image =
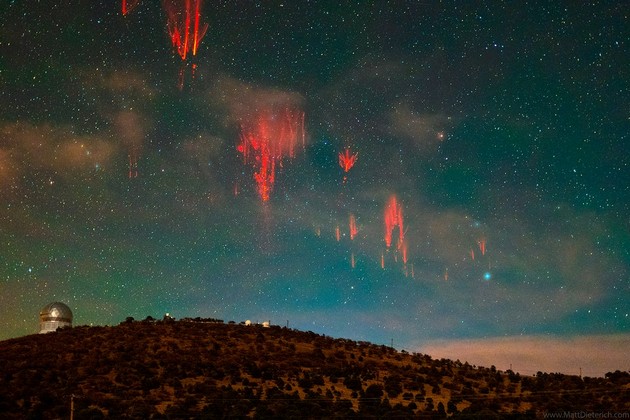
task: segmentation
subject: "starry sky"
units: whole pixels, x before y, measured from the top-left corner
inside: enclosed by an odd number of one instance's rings
[[[630,8],[626,2],[288,1],[206,0],[201,7],[201,23],[209,26],[196,52],[182,58],[173,47],[162,2],[142,0],[123,16],[120,1],[43,1],[5,0],[0,11],[0,319],[0,340],[38,332],[38,310],[51,301],[62,301],[73,309],[75,325],[115,325],[128,317],[201,317],[259,321],[405,349],[464,359],[475,357],[465,350],[480,347],[505,370],[508,360],[525,374],[539,369],[577,371],[576,363],[565,365],[549,357],[571,346],[586,349],[579,362],[587,374],[630,368],[630,360],[619,351],[630,343],[630,110],[629,106]],[[303,137],[292,156],[277,156],[270,199],[262,201],[255,179],[256,166],[237,149],[252,121],[279,119],[286,108],[303,113]],[[393,245],[386,247],[384,217],[391,196],[400,205],[400,223],[393,228]],[[531,350],[549,349],[536,360],[517,356],[507,342]],[[347,174],[340,166],[337,155],[347,149],[358,158]],[[356,221],[356,234],[350,234],[350,217]]]

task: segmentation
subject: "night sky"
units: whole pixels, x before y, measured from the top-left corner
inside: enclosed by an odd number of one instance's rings
[[[38,310],[49,302],[62,301],[74,311],[74,325],[116,325],[127,317],[209,317],[240,322],[247,319],[330,335],[476,362],[469,350],[482,349],[490,355],[477,363],[531,373],[541,369],[593,375],[630,367],[630,358],[621,351],[630,345],[630,7],[626,1],[579,2],[295,1],[206,0],[201,10],[202,23],[210,25],[196,52],[182,59],[172,45],[162,2],[143,0],[124,17],[120,1],[44,1],[4,0],[0,12],[0,340],[38,332]],[[270,198],[263,202],[255,178],[261,162],[246,161],[238,145],[257,122],[270,127],[288,125],[300,128],[295,153],[274,156]],[[386,247],[385,211],[393,196],[400,208],[400,222],[393,227],[391,247]],[[338,155],[347,149],[358,158],[347,174],[340,165]],[[551,360],[569,349],[578,352],[573,359]],[[357,233],[351,235],[349,218],[356,220]]]

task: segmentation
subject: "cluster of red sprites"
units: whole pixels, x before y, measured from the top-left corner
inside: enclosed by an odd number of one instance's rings
[[[244,164],[251,166],[258,195],[263,202],[269,201],[274,188],[276,173],[285,160],[294,158],[298,149],[305,147],[305,113],[297,106],[269,106],[250,119],[240,122],[240,138],[236,150],[241,154]],[[162,4],[167,17],[167,29],[170,41],[174,50],[184,63],[197,54],[199,46],[208,29],[208,23],[203,22],[201,12],[202,0],[163,0]],[[392,194],[386,203],[384,213],[384,240],[386,249],[381,255],[381,267],[385,269],[386,255],[393,255],[394,262],[402,261],[405,275],[414,276],[412,264],[408,269],[408,247],[405,233],[402,205],[396,196]],[[347,182],[349,173],[358,160],[358,154],[348,146],[338,154],[338,162],[343,172],[343,185]],[[129,157],[129,178],[138,177],[138,151],[131,151]],[[350,213],[348,223],[349,238],[352,242],[357,237],[359,230],[355,215]],[[122,0],[122,14],[126,16],[139,5],[140,0]],[[184,67],[181,68],[179,78],[179,88],[183,88]],[[341,241],[341,229],[338,224],[335,229],[336,241]],[[485,254],[485,240],[481,239],[478,244],[481,254]],[[355,267],[356,261],[354,251],[351,255],[351,267]],[[470,249],[471,260],[475,259],[474,251]],[[193,77],[196,65],[192,63]],[[444,277],[448,280],[448,270]]]
[[[281,166],[284,159],[291,159],[295,157],[298,147],[304,148],[305,143],[304,112],[298,108],[289,106],[282,108],[271,107],[259,112],[255,117],[241,123],[240,141],[236,149],[242,156],[244,164],[251,165],[254,171],[253,177],[257,187],[258,194],[263,202],[268,201],[274,186],[277,168]]]
[[[241,153],[244,163],[253,167],[254,171],[253,175],[260,198],[264,201],[269,200],[274,187],[277,168],[282,165],[283,160],[295,157],[297,147],[304,147],[304,112],[296,107],[285,107],[269,106],[247,121],[242,121],[240,139],[237,150]],[[202,0],[163,0],[162,4],[167,18],[167,28],[170,40],[174,50],[184,63],[191,57],[196,55],[200,44],[208,29],[208,24],[204,22],[201,14]],[[357,155],[346,148],[344,152],[339,153],[339,162],[346,175],[357,161]],[[129,155],[129,178],[135,178],[138,174],[138,153],[133,151]],[[122,0],[121,9],[123,15],[127,16],[138,7],[140,0]],[[179,78],[179,87],[183,89],[184,67],[181,68]],[[192,64],[193,76],[196,66]],[[344,175],[344,184],[348,176]]]
[[[276,181],[276,173],[286,160],[295,158],[297,151],[305,146],[305,137],[304,112],[296,106],[268,106],[252,117],[240,122],[240,137],[237,149],[245,165],[251,166],[258,195],[263,202],[269,201]],[[203,22],[201,12],[202,0],[163,0],[162,4],[167,17],[167,29],[173,49],[185,63],[188,58],[196,55],[200,44],[208,29],[208,24]],[[396,247],[397,251],[401,253],[403,261],[407,262],[406,243],[403,238],[402,221],[402,210],[393,198],[396,214],[393,219],[386,211],[385,219],[386,229],[385,241],[389,250],[391,243],[393,226],[398,226],[400,234]],[[357,161],[359,155],[348,146],[338,154],[338,162],[343,171],[343,184],[347,182],[348,174]],[[135,178],[138,174],[138,154],[132,151],[129,155],[129,178]],[[125,17],[139,5],[140,0],[122,0],[122,13]],[[358,229],[355,215],[349,214],[349,236],[352,241],[357,237]],[[183,67],[180,72],[178,86],[183,89]],[[335,234],[338,242],[341,238],[341,230],[337,225]],[[355,256],[352,252],[351,265],[355,268]],[[235,185],[235,195],[239,190]],[[384,267],[383,257],[381,263]]]
[[[179,71],[178,86],[180,90],[184,87],[185,69],[188,58],[196,55],[200,44],[208,29],[209,25],[203,22],[201,11],[203,0],[163,0],[162,5],[167,17],[167,29],[171,43],[175,52],[179,55],[183,64]],[[122,0],[122,13],[125,17],[132,12],[139,4],[140,0]],[[192,77],[195,77],[196,64],[192,63]]]
[[[201,14],[202,0],[163,0],[163,8],[167,16],[167,28],[171,42],[180,57],[185,61],[189,54],[196,55],[199,44],[205,35],[208,28],[208,23],[203,23]],[[122,13],[125,17],[134,10],[138,5],[140,0],[122,0]]]
[[[404,222],[402,205],[396,195],[391,195],[386,203],[383,215],[384,225],[384,237],[385,248],[381,255],[380,263],[382,270],[392,261],[395,263],[402,263],[403,271],[405,275],[414,277],[413,264],[408,265],[408,243],[405,237],[406,232]],[[347,230],[350,241],[354,241],[358,237],[359,227],[356,216],[351,212],[348,219],[348,228]],[[345,229],[343,235],[341,226],[338,223],[335,228],[335,238],[339,242],[345,234]],[[356,263],[356,259],[353,251],[350,256],[351,267],[355,269]]]
[[[402,262],[405,275],[410,275],[414,278],[413,265],[411,265],[410,270],[407,266],[408,258],[408,248],[407,241],[405,237],[405,232],[402,205],[396,196],[391,195],[385,207],[384,214],[384,224],[385,230],[384,235],[384,239],[388,253],[394,250],[394,260],[398,261],[399,255]],[[381,268],[385,268],[385,252],[381,256]],[[397,229],[397,237],[394,243],[394,233]]]
[[[163,8],[167,16],[167,28],[172,45],[182,60],[186,60],[189,54],[194,56],[197,52],[199,44],[205,35],[208,28],[208,23],[203,23],[201,15],[202,0],[163,0]],[[140,0],[122,0],[122,14],[126,16],[134,10],[139,4]]]

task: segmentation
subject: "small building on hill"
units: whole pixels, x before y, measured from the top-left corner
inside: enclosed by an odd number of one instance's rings
[[[73,314],[69,307],[63,303],[59,302],[53,302],[43,307],[40,311],[39,317],[40,319],[40,328],[39,333],[42,334],[56,331],[59,328],[72,327]]]

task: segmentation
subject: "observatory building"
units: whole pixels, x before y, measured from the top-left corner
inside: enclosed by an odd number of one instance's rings
[[[72,312],[68,306],[59,302],[53,302],[43,307],[40,311],[39,318],[40,316],[40,334],[57,331],[57,328],[72,327],[72,322],[73,316]]]

